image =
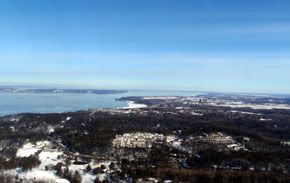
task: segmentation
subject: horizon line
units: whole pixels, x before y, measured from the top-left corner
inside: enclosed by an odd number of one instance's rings
[[[107,89],[103,88],[78,86],[66,85],[57,86],[57,85],[38,84],[32,85],[34,84],[19,84],[15,85],[13,84],[9,85],[5,84],[5,85],[0,84],[0,88],[5,88],[5,87],[9,88],[9,87],[13,88],[22,87],[26,87],[29,89],[33,89],[33,87],[37,87],[43,89],[43,88],[50,89],[73,89],[92,90],[107,90],[118,91],[116,90],[123,91],[142,91],[169,92],[195,92],[213,94],[215,93],[220,94],[231,94],[250,95],[285,95],[290,96],[290,93],[281,93],[261,92],[256,92],[228,91],[212,91],[192,90],[186,90],[166,89],[120,89]]]

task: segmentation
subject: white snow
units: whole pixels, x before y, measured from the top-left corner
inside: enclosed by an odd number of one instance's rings
[[[106,174],[98,174],[98,176],[97,176],[99,180],[100,182],[101,180],[101,182],[105,180],[106,176]]]
[[[144,100],[173,100],[178,98],[174,96],[153,96],[151,97],[143,97]]]
[[[17,157],[28,157],[37,153],[35,152],[41,151],[38,156],[38,158],[41,162],[41,164],[37,167],[32,169],[31,171],[23,172],[18,173],[19,179],[20,178],[29,182],[30,181],[45,181],[59,183],[68,183],[70,182],[65,179],[60,178],[52,171],[47,171],[46,172],[45,167],[51,167],[55,166],[58,162],[62,162],[65,160],[61,159],[58,159],[59,155],[63,155],[63,152],[51,149],[50,150],[51,144],[49,141],[39,141],[35,143],[37,144],[33,144],[30,142],[25,143],[22,148],[19,148],[17,152]]]
[[[8,170],[4,172],[13,176],[19,175],[17,176],[24,181],[24,183],[28,182],[37,181],[42,181],[56,183],[69,183],[69,181],[60,177],[55,174],[55,170],[53,168],[57,163],[62,162],[64,165],[66,156],[61,150],[57,149],[53,149],[52,143],[48,141],[39,141],[34,144],[30,142],[25,143],[22,147],[18,149],[17,154],[18,157],[27,157],[31,155],[35,155],[39,151],[38,158],[41,162],[38,167],[36,167],[29,171],[23,171],[19,168],[12,170]],[[90,162],[86,164],[80,165],[73,164],[72,162],[68,167],[70,172],[73,173],[76,171],[78,171],[82,177],[82,183],[93,183],[98,176],[99,181],[105,180],[107,173],[97,174],[99,175],[94,175],[90,172],[85,171],[87,166],[90,165],[92,168],[101,167],[103,164],[107,170],[109,170],[109,166],[111,162]]]
[[[45,170],[45,166],[53,166],[57,164],[59,162],[63,162],[57,158],[62,155],[63,155],[63,152],[59,152],[57,151],[53,152],[52,150],[52,152],[46,151],[42,151],[39,155],[39,157],[38,155],[40,162],[41,160],[41,164],[39,165],[39,169]]]
[[[66,121],[68,121],[72,119],[72,117],[66,117]]]
[[[85,171],[87,166],[90,165],[92,169],[95,168],[99,168],[103,165],[108,171],[109,169],[109,165],[112,163],[109,161],[107,162],[103,162],[99,163],[95,162],[91,162],[87,164],[79,165],[72,164],[69,166],[68,167],[71,172],[73,172],[78,171],[82,176],[82,183],[93,183],[97,177],[100,181],[106,180],[105,179],[107,175],[106,173],[96,174],[98,175],[92,175],[90,172],[86,173]]]
[[[203,114],[202,113],[198,113],[193,111],[190,113],[194,116],[203,116]]]
[[[65,123],[70,120],[72,119],[72,117],[68,117],[70,116],[66,117],[66,119],[61,121],[61,123]]]
[[[128,109],[141,108],[145,108],[148,106],[144,104],[138,104],[133,101],[129,101],[128,104],[128,106],[127,107],[123,107],[123,109]]]
[[[168,143],[173,142],[179,139],[174,135],[169,135],[167,136],[166,137],[166,142]]]
[[[17,157],[28,157],[35,154],[35,153],[40,150],[36,148],[35,145],[31,144],[32,143],[28,143],[24,145],[23,146],[23,147],[18,149],[18,150],[16,154]]]
[[[16,154],[17,157],[28,157],[32,155],[34,155],[43,148],[47,146],[49,146],[52,144],[48,141],[38,141],[36,144],[36,145],[29,142],[23,145],[23,147],[18,149],[17,153]]]
[[[92,182],[93,183],[95,181],[96,177],[96,176],[89,173],[87,173],[83,175],[82,178],[82,182],[84,183],[88,183]]]
[[[26,173],[20,174],[19,178],[20,177],[22,177],[26,180],[41,181],[53,182],[60,183],[69,183],[69,181],[65,179],[60,178],[53,173],[54,172],[49,171],[33,169],[33,170]]]
[[[53,126],[48,126],[48,130],[47,128],[48,133],[53,133],[55,131]]]
[[[87,164],[82,165],[78,165],[72,164],[68,167],[69,169],[69,170],[73,172],[78,171],[79,171],[80,174],[81,172],[81,175],[86,168]]]
[[[55,175],[54,171],[46,171],[46,170],[41,168],[41,166],[37,167],[32,169],[33,170],[27,171],[23,171],[19,168],[17,168],[14,170],[8,170],[4,173],[13,176],[14,176],[18,175],[19,179],[22,179],[24,183],[28,183],[36,181],[41,181],[55,183],[69,183],[69,181],[65,179],[59,177]]]
[[[258,120],[263,121],[272,121],[272,119],[268,118],[261,118]]]
[[[231,110],[230,112],[234,113],[238,113],[252,115],[262,115],[258,113],[247,112],[241,111]]]

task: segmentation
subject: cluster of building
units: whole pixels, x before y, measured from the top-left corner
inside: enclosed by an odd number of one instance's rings
[[[263,100],[263,103],[256,102],[261,98],[257,97],[253,97],[249,98],[248,96],[222,96],[216,95],[218,96],[201,96],[179,97],[143,97],[143,100],[160,101],[162,101],[162,106],[165,107],[171,107],[178,106],[189,107],[193,105],[200,105],[217,106],[235,108],[241,108],[262,109],[268,110],[273,109],[290,109],[290,105],[289,104],[281,103],[278,101],[272,99],[268,100]],[[155,103],[161,105],[161,102],[157,103]]]
[[[154,142],[155,143],[163,143],[166,137],[164,135],[155,133],[142,133],[138,132],[136,133],[126,133],[122,135],[117,135],[115,139],[113,141],[113,147],[122,148],[151,148]]]
[[[97,112],[102,112],[109,113],[111,115],[122,115],[133,114],[137,114],[142,116],[146,116],[148,114],[148,110],[147,112],[146,108],[141,108],[143,109],[137,108],[108,108],[104,109],[94,110]]]
[[[120,148],[151,148],[154,143],[161,143],[166,144],[171,147],[184,151],[190,152],[197,146],[199,148],[206,147],[209,145],[213,145],[218,148],[227,149],[237,151],[242,150],[246,150],[245,146],[235,140],[230,136],[226,135],[221,132],[206,134],[202,136],[198,136],[193,138],[193,144],[187,147],[187,145],[183,146],[183,141],[185,140],[179,138],[174,135],[165,136],[161,134],[153,133],[145,133],[138,132],[134,133],[126,133],[122,135],[116,135],[116,138],[112,141],[113,147]]]
[[[233,138],[230,136],[228,136],[224,134],[221,132],[216,132],[218,133],[213,133],[207,134],[204,136],[200,136],[199,139],[201,142],[215,144],[231,144],[235,142]]]
[[[236,151],[242,150],[246,150],[245,146],[241,144],[240,143],[235,141],[231,136],[225,135],[225,134],[221,132],[216,132],[218,133],[213,133],[207,134],[204,136],[199,136],[198,138],[198,142],[201,143],[206,143],[215,145],[219,146],[220,145],[226,146],[228,149]]]

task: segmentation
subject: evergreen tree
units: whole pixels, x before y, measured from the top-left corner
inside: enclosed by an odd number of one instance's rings
[[[75,171],[73,178],[72,183],[81,183],[82,179],[81,176],[78,171]]]

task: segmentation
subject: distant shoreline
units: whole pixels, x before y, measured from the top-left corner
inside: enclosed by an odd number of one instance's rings
[[[48,89],[35,89],[17,88],[0,88],[0,93],[63,93],[82,94],[120,94],[128,92],[127,90],[108,90],[90,89],[58,89],[54,88]]]

